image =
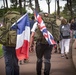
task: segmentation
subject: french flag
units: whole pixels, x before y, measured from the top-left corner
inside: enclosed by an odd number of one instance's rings
[[[16,23],[17,27],[17,34],[16,47],[16,53],[18,60],[28,59],[29,55],[29,49],[30,35],[30,21],[28,15],[28,13],[27,13],[21,17],[17,22],[13,24],[13,27]]]
[[[35,11],[34,13],[35,19],[36,19],[38,23],[38,28],[39,26],[40,30],[43,34],[43,35],[48,43],[50,44],[48,45],[53,45],[57,43],[54,41],[54,37],[52,35],[47,29],[43,20],[42,21],[42,17]]]

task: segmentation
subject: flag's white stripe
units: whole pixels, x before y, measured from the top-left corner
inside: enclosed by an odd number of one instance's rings
[[[53,37],[49,31],[48,32],[48,36],[49,34],[48,38],[50,41],[52,45],[53,43],[51,39],[50,40],[50,35]]]
[[[17,35],[17,36],[16,49],[20,48],[23,44],[24,40],[27,40],[29,43],[30,39],[30,29],[27,25],[26,28],[22,33],[23,34]],[[28,37],[27,38],[27,36],[28,36]]]
[[[48,30],[48,34],[52,36],[54,38],[50,32]]]
[[[47,28],[45,27],[40,30],[42,31]]]
[[[38,13],[37,18],[39,18],[39,14]]]
[[[44,25],[45,27],[45,22],[44,24],[43,19],[40,24],[42,28]]]

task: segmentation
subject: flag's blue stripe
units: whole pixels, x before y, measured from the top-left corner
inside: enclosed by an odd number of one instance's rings
[[[18,21],[17,25],[18,29],[17,30],[17,34],[21,34],[25,29],[25,25],[26,26],[30,27],[30,21],[28,15],[26,15],[19,21]]]
[[[14,25],[9,29],[13,29],[17,30],[17,34],[20,34],[24,31],[26,26],[30,27],[30,21],[28,15],[29,14],[26,14],[22,16],[15,24],[16,25]]]
[[[36,16],[36,18],[38,14],[35,10]]]
[[[50,39],[54,40],[54,39],[50,34]]]
[[[42,32],[43,33],[47,33],[47,29],[43,29]]]
[[[48,38],[48,42],[50,46],[52,44],[50,40]]]

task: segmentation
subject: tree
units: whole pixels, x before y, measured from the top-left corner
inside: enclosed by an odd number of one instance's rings
[[[10,2],[14,5],[11,5],[17,8],[18,1],[16,0],[10,0]]]
[[[46,1],[48,5],[48,12],[50,15],[50,4],[51,0],[46,0]]]
[[[35,0],[35,9],[38,13],[40,10],[39,4],[38,0]]]
[[[20,14],[22,14],[22,4],[21,0],[19,0],[19,4],[20,10]]]
[[[25,9],[26,5],[25,7],[26,4],[26,0],[24,0],[24,11],[26,8]]]
[[[59,0],[57,0],[57,14],[59,17],[60,13],[60,9],[59,4]]]
[[[72,6],[72,0],[67,0],[67,5],[71,15],[71,17],[73,17]]]
[[[64,8],[63,13],[64,14],[69,17],[71,18],[76,17],[76,0],[66,0],[67,2],[67,3]]]
[[[5,0],[3,0],[3,3],[5,9]]]
[[[32,6],[32,0],[29,0],[29,5],[32,10],[34,9]]]
[[[16,8],[18,3],[17,1],[18,0],[14,0],[16,1]]]
[[[6,8],[8,8],[8,4],[7,0],[5,0],[6,4]]]

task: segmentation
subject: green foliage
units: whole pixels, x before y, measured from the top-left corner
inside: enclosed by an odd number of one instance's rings
[[[3,16],[5,12],[4,9],[0,9],[0,17],[4,17]]]
[[[3,54],[2,45],[0,43],[0,58]]]
[[[64,15],[62,16],[68,19],[71,18],[71,11],[67,8],[69,7],[71,10],[71,6],[69,6],[71,5],[67,6],[67,4],[66,4],[63,11],[62,10],[61,15]],[[76,0],[72,0],[72,17],[76,17]]]
[[[10,10],[12,11],[16,11],[20,12],[20,8],[18,7],[19,8],[13,7],[10,8],[6,9],[8,8],[0,9],[0,17],[3,17],[6,12]],[[23,14],[26,13],[26,9],[25,11],[24,8],[22,8],[22,12]]]
[[[10,0],[11,4],[12,3],[16,2],[16,0]]]

